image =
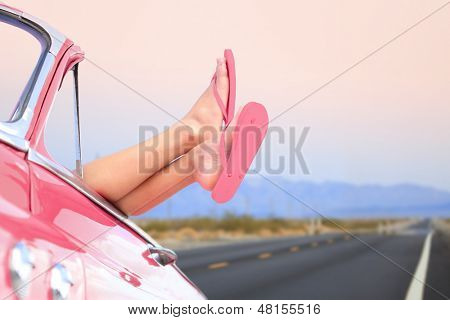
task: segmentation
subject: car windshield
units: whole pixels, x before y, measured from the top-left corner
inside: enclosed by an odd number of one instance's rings
[[[33,85],[34,75],[39,68],[41,59],[47,45],[43,37],[30,27],[15,20],[12,16],[5,12],[0,10],[0,38],[3,44],[1,49],[0,70],[0,121],[4,122],[17,120],[20,116],[27,102],[27,96],[28,90]]]

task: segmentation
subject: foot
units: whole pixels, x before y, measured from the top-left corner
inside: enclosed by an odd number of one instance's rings
[[[213,189],[219,177],[222,167],[220,152],[219,143],[209,140],[195,147],[195,148],[190,151],[194,153],[193,158],[194,168],[194,177],[196,181],[201,185],[201,187],[209,191]]]
[[[192,158],[194,170],[194,179],[205,189],[210,191],[214,188],[225,163],[222,163],[222,158],[220,152],[220,143],[221,136],[216,139],[210,139],[198,145],[189,152],[192,152]],[[232,133],[235,127],[237,120],[242,109],[242,107],[226,129],[224,137],[225,141],[224,145],[227,159],[232,143]]]
[[[197,143],[201,143],[208,140],[218,140],[222,126],[223,120],[223,115],[214,95],[213,88],[213,84],[212,82],[200,97],[186,116],[182,119],[183,124],[190,126],[194,133]],[[225,58],[217,58],[216,73],[217,77],[216,82],[217,89],[220,97],[226,106],[228,97],[229,85],[228,75]]]

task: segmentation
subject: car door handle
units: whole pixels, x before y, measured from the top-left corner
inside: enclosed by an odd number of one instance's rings
[[[156,260],[159,264],[163,266],[170,265],[174,264],[177,260],[178,257],[176,253],[172,250],[164,247],[158,246],[149,246],[148,249],[153,259]]]

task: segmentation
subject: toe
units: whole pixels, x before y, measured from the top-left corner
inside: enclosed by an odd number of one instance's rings
[[[228,78],[228,74],[225,57],[224,59],[223,57],[217,59],[216,74],[217,76],[216,83],[219,94],[222,99],[222,101],[226,102],[228,98],[229,82]]]
[[[218,77],[227,77],[227,72],[226,61],[224,57],[220,57],[222,58],[217,58],[217,62],[216,71]]]

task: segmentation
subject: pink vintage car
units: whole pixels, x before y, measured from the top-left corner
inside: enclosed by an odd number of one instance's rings
[[[18,299],[203,299],[204,295],[199,290],[176,266],[176,254],[158,244],[117,209],[82,183],[82,173],[78,108],[78,64],[83,61],[84,54],[73,42],[43,22],[19,10],[0,4],[0,24],[7,24],[9,28],[18,28],[34,37],[42,49],[33,71],[15,108],[11,106],[12,113],[9,119],[0,123],[0,298]],[[44,132],[53,102],[64,79],[70,77],[73,84],[74,95],[73,104],[65,106],[74,116],[75,141],[66,141],[67,145],[74,142],[77,157],[75,170],[69,170],[54,159],[48,151]]]

